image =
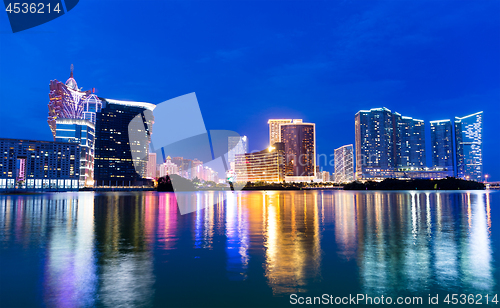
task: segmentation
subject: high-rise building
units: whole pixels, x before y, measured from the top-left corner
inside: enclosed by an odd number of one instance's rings
[[[58,118],[73,119],[84,119],[84,102],[87,96],[91,94],[92,90],[84,91],[78,88],[76,81],[73,76],[73,65],[71,65],[71,69],[70,78],[64,83],[54,80],[50,81],[49,103],[48,106],[49,111],[48,120],[47,120],[53,134],[54,141],[56,137],[56,121]]]
[[[68,119],[58,118],[56,121],[56,142],[70,142],[80,144],[79,170],[80,180],[79,187],[93,187],[94,183],[94,156],[95,128],[94,124],[86,120],[80,119]]]
[[[191,179],[193,179],[197,178],[201,180],[204,178],[204,169],[203,162],[195,158],[191,162]]]
[[[384,178],[393,176],[393,172],[396,166],[394,138],[394,118],[390,110],[386,108],[376,108],[368,110],[362,110],[355,114],[355,137],[356,159],[356,178],[360,179],[377,178]]]
[[[395,126],[395,130],[394,131],[395,135],[394,139],[396,144],[395,152],[396,160],[396,164],[398,168],[416,167],[419,168],[426,166],[425,137],[425,124],[423,120],[414,119],[411,117],[401,116],[399,113],[393,112],[393,122]]]
[[[482,173],[483,169],[482,162],[482,123],[483,111],[463,117],[455,117],[455,136],[457,175],[460,178],[478,181],[482,181]]]
[[[0,138],[0,151],[2,154],[0,157],[0,191],[5,190],[25,189],[30,190],[47,190],[54,191],[79,190],[80,145],[77,143],[25,140]]]
[[[149,150],[150,135],[152,132],[154,104],[137,102],[122,101],[100,98],[103,104],[101,112],[97,114],[96,123],[95,164],[95,178],[96,186],[128,186],[143,185],[149,181],[143,179],[146,175]]]
[[[334,150],[335,168],[335,183],[348,183],[354,181],[354,172],[353,149],[353,144],[348,144],[350,145],[345,145]]]
[[[362,110],[357,113],[355,117],[356,151],[356,179],[379,179],[393,177],[395,176],[394,172],[398,170],[407,170],[423,168],[426,164],[425,137],[425,124],[423,120],[414,119],[410,117],[402,116],[396,112],[392,112],[386,108],[376,108],[368,110]]]
[[[432,152],[432,164],[434,168],[444,168],[451,171],[454,171],[453,130],[452,123],[449,119],[445,120],[430,121],[431,142]]]
[[[322,181],[325,182],[329,182],[330,180],[330,173],[327,171],[322,171]]]
[[[314,180],[316,168],[316,146],[315,123],[303,123],[302,120],[295,120],[291,123],[284,123],[280,124],[281,130],[280,135],[280,139],[284,146],[286,158],[285,165],[285,175],[290,178],[286,181],[305,181]]]
[[[235,155],[238,154],[244,154],[249,152],[248,145],[248,140],[247,136],[229,136],[228,139],[228,160],[230,165],[230,169],[234,169],[235,159]]]
[[[157,157],[156,153],[149,153],[148,156],[149,157],[148,159],[146,177],[149,178],[156,178],[157,164]]]
[[[269,145],[272,146],[277,142],[281,142],[280,136],[281,130],[280,126],[281,124],[285,124],[292,123],[292,119],[270,119],[269,121],[268,119],[269,129]]]
[[[278,142],[266,149],[256,153],[235,154],[235,177],[234,182],[282,182],[285,178],[285,147],[283,143]]]

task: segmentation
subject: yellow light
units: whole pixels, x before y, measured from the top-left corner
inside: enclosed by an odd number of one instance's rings
[[[276,148],[272,146],[269,146],[268,149],[269,153],[270,152]]]

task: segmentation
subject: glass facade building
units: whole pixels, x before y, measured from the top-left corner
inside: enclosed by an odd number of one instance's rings
[[[423,120],[414,119],[411,117],[402,116],[398,113],[393,113],[395,129],[394,131],[395,135],[396,149],[395,147],[396,164],[398,168],[413,167],[420,168],[426,166],[425,135],[425,124]]]
[[[101,98],[102,104],[102,111],[96,115],[96,125],[95,160],[95,168],[94,175],[96,186],[137,186],[148,185],[149,181],[144,179],[146,175],[149,155],[149,149],[150,135],[152,132],[154,104],[137,102],[121,101]]]
[[[0,138],[0,191],[11,190],[35,190],[59,191],[78,190],[79,188],[80,145],[76,143],[69,143],[46,141],[25,140]]]
[[[357,113],[355,117],[355,126],[356,170],[356,179],[379,179],[395,177],[395,171],[414,168],[415,169],[423,168],[426,164],[425,135],[425,121],[403,116],[396,112],[392,112],[386,108],[375,108],[368,110],[362,110]]]
[[[456,157],[456,175],[460,178],[478,181],[482,181],[483,166],[482,157],[482,125],[483,111],[463,117],[455,117],[455,135]]]
[[[356,178],[359,179],[392,177],[396,164],[395,152],[394,119],[392,112],[386,108],[375,108],[370,110],[361,110],[355,116],[355,138],[356,160]]]
[[[292,123],[280,124],[280,139],[283,144],[286,157],[285,166],[285,175],[288,177],[295,177],[295,181],[299,177],[311,177],[311,181],[315,178],[316,166],[316,146],[315,123],[303,123],[301,121],[293,121]]]
[[[235,177],[234,182],[280,182],[284,180],[285,174],[285,147],[283,143],[277,142],[272,146],[262,151],[253,153],[239,154],[235,154]]]
[[[430,121],[431,144],[432,152],[432,165],[434,168],[439,167],[452,171],[454,170],[454,164],[453,127],[452,123],[449,119],[445,120]]]
[[[348,183],[354,181],[354,171],[353,148],[353,144],[348,144],[350,145],[345,145],[339,148],[335,149],[334,153],[335,165],[335,174],[334,172],[335,180],[334,178],[335,183]]]
[[[80,144],[80,187],[93,187],[94,183],[94,152],[95,130],[95,125],[86,120],[74,119],[56,119],[56,141],[61,142],[68,142]]]

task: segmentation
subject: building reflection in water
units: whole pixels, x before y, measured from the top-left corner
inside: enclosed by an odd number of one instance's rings
[[[147,194],[128,194],[108,193],[95,197],[95,218],[98,260],[100,265],[99,272],[100,276],[99,283],[99,304],[109,307],[148,305],[152,302],[154,291],[153,285],[155,281],[155,277],[153,273],[153,259],[148,243],[155,232],[155,218],[158,205],[157,199],[150,199]]]
[[[225,228],[226,232],[226,248],[227,262],[226,271],[229,279],[233,281],[245,280],[247,277],[247,271],[249,259],[248,251],[250,243],[249,235],[248,210],[241,202],[241,194],[233,193],[227,194],[226,205],[226,224]]]
[[[15,254],[13,248],[34,252],[40,265],[33,276],[39,285],[45,306],[56,307],[95,306],[123,306],[154,305],[163,293],[155,293],[155,284],[161,279],[155,276],[155,257],[157,270],[170,256],[183,263],[178,265],[189,269],[192,263],[184,257],[194,255],[213,267],[209,280],[222,285],[236,281],[255,281],[264,275],[265,282],[274,295],[317,291],[316,286],[322,286],[322,278],[339,274],[328,270],[327,262],[357,267],[348,273],[360,276],[356,284],[335,276],[334,281],[356,292],[377,296],[384,294],[398,295],[407,293],[420,294],[437,291],[473,294],[492,294],[498,287],[494,274],[491,195],[487,192],[401,192],[297,191],[284,192],[269,191],[265,192],[198,192],[189,194],[155,193],[103,193],[50,194],[33,196],[0,196],[0,248],[4,253]],[[183,198],[201,210],[183,216],[179,215],[177,198]],[[162,283],[176,285],[167,277],[162,277]],[[6,258],[12,265],[19,266],[22,262]],[[328,252],[329,247],[336,247],[336,251]]]
[[[318,204],[317,193],[293,192],[289,193],[263,192],[262,197],[264,218],[262,223],[264,232],[266,253],[265,274],[274,294],[282,294],[298,292],[308,292],[307,284],[316,279],[320,280],[321,251],[320,242]]]
[[[355,201],[355,195],[346,193],[342,194],[330,194],[323,198],[323,203],[326,207],[330,204],[324,202],[330,197],[332,203],[335,231],[335,240],[337,244],[339,256],[346,260],[350,260],[356,256],[358,231],[357,230],[357,205]]]
[[[395,193],[376,192],[374,193],[357,193],[356,198],[358,217],[365,217],[359,226],[358,261],[362,291],[370,295],[408,293],[418,293],[432,288],[461,290],[474,293],[491,293],[495,285],[493,277],[492,254],[489,231],[491,224],[488,207],[489,193],[479,192],[468,194],[433,193],[425,192]]]

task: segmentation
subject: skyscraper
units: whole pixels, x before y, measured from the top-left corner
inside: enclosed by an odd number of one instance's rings
[[[291,181],[304,181],[313,180],[315,176],[316,166],[316,146],[315,123],[302,123],[302,120],[295,120],[291,123],[280,123],[281,130],[280,135],[281,141],[284,145],[286,160],[285,175],[288,177],[294,177],[289,180]]]
[[[457,173],[457,177],[467,179],[478,181],[482,181],[482,123],[483,111],[463,117],[455,117],[455,137]]]
[[[368,110],[362,110],[355,114],[355,136],[356,158],[356,178],[361,179],[391,177],[396,166],[394,136],[394,119],[390,110],[385,108],[376,108]]]
[[[80,119],[66,119],[60,118],[56,120],[56,142],[68,142],[80,144],[79,173],[80,177],[79,182],[80,180],[79,187],[93,187],[94,183],[94,152],[95,130],[94,124],[86,120]]]
[[[71,65],[70,77],[64,84],[56,80],[51,80],[50,83],[49,102],[48,107],[49,111],[48,120],[47,120],[53,134],[54,141],[56,137],[56,121],[58,118],[73,119],[83,119],[84,105],[84,100],[91,94],[91,90],[83,91],[78,88],[76,81],[73,76],[73,65]]]
[[[151,178],[156,178],[157,164],[157,157],[156,153],[149,153],[148,156],[147,170],[146,177]]]
[[[269,145],[272,146],[277,142],[280,142],[280,131],[281,133],[280,125],[283,124],[292,123],[292,119],[270,119],[269,121],[268,119],[269,129]]]
[[[230,164],[230,169],[234,169],[235,157],[236,154],[243,154],[248,153],[249,149],[248,148],[248,140],[247,136],[229,136],[228,139],[228,160]]]
[[[122,101],[107,99],[101,99],[103,104],[101,113],[97,114],[96,123],[95,166],[95,176],[96,186],[119,186],[142,185],[146,182],[142,179],[146,176],[149,149],[150,135],[152,132],[154,104],[137,102]]]
[[[444,120],[430,121],[431,140],[432,154],[432,163],[433,167],[444,168],[453,172],[454,168],[453,135],[453,130],[451,121],[448,119]]]
[[[396,164],[398,168],[414,167],[421,168],[426,166],[425,141],[425,124],[423,120],[413,119],[412,117],[402,116],[399,113],[393,112],[393,120],[395,127],[395,138],[394,138],[396,145],[395,152]]]
[[[334,153],[335,165],[335,183],[348,183],[354,181],[353,150],[353,144],[348,144],[350,145],[345,145],[339,148],[335,149]]]

